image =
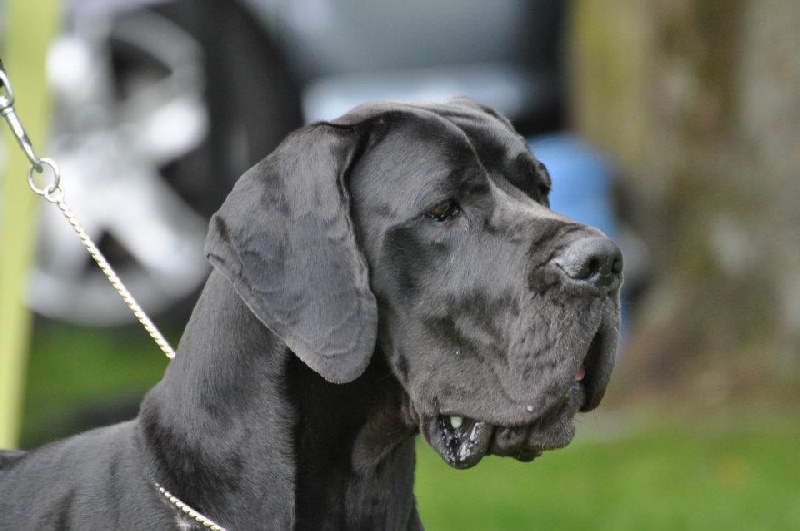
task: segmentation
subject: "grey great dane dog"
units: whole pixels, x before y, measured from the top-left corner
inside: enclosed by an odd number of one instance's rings
[[[614,364],[622,264],[619,249],[600,232],[549,210],[550,177],[506,119],[471,100],[454,100],[440,105],[368,104],[335,120],[302,128],[241,178],[211,223],[206,248],[213,270],[164,377],[146,397],[136,420],[95,430],[31,451],[0,455],[0,529],[185,529],[199,527],[154,487],[156,482],[186,504],[228,529],[421,529],[413,495],[415,434],[420,433],[449,466],[467,469],[491,453],[527,461],[571,442],[575,415],[598,406]]]

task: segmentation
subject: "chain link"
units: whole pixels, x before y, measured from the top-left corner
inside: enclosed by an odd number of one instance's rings
[[[91,256],[137,319],[167,358],[173,359],[175,355],[174,350],[139,305],[97,247],[87,234],[63,199],[63,193],[59,187],[45,193],[44,197],[59,208],[68,222],[72,227]]]

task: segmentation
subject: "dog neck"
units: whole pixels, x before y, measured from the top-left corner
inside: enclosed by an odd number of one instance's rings
[[[301,362],[247,308],[224,277],[214,271],[208,281],[164,378],[145,399],[140,416],[141,430],[150,461],[151,475],[172,493],[207,516],[233,528],[365,528],[404,529],[419,524],[413,500],[414,432],[406,418],[405,394],[378,352],[364,374],[352,383],[341,385],[328,383]]]

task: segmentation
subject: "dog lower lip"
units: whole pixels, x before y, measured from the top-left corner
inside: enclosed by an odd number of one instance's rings
[[[534,446],[511,447],[502,447],[498,452],[496,437],[498,430],[505,433],[513,428],[506,428],[460,415],[443,414],[435,417],[426,417],[421,420],[421,432],[429,444],[442,458],[445,462],[454,468],[461,469],[471,468],[479,463],[485,455],[494,454],[511,457],[522,462],[529,462],[540,456],[546,448]]]
[[[432,417],[423,417],[420,424],[421,431],[427,442],[442,458],[446,463],[455,468],[460,469],[469,468],[476,465],[487,453],[491,440],[494,426],[486,422],[458,415],[441,415]]]

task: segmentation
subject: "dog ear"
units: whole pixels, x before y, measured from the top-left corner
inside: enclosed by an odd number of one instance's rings
[[[304,128],[292,134],[274,152],[243,175],[211,221],[205,249],[210,263],[227,277],[252,312],[283,341],[304,363],[331,382],[342,383],[354,380],[365,370],[374,349],[377,330],[377,314],[375,298],[370,289],[367,265],[357,245],[350,215],[350,202],[345,177],[360,148],[359,136],[353,129],[322,124]]]

